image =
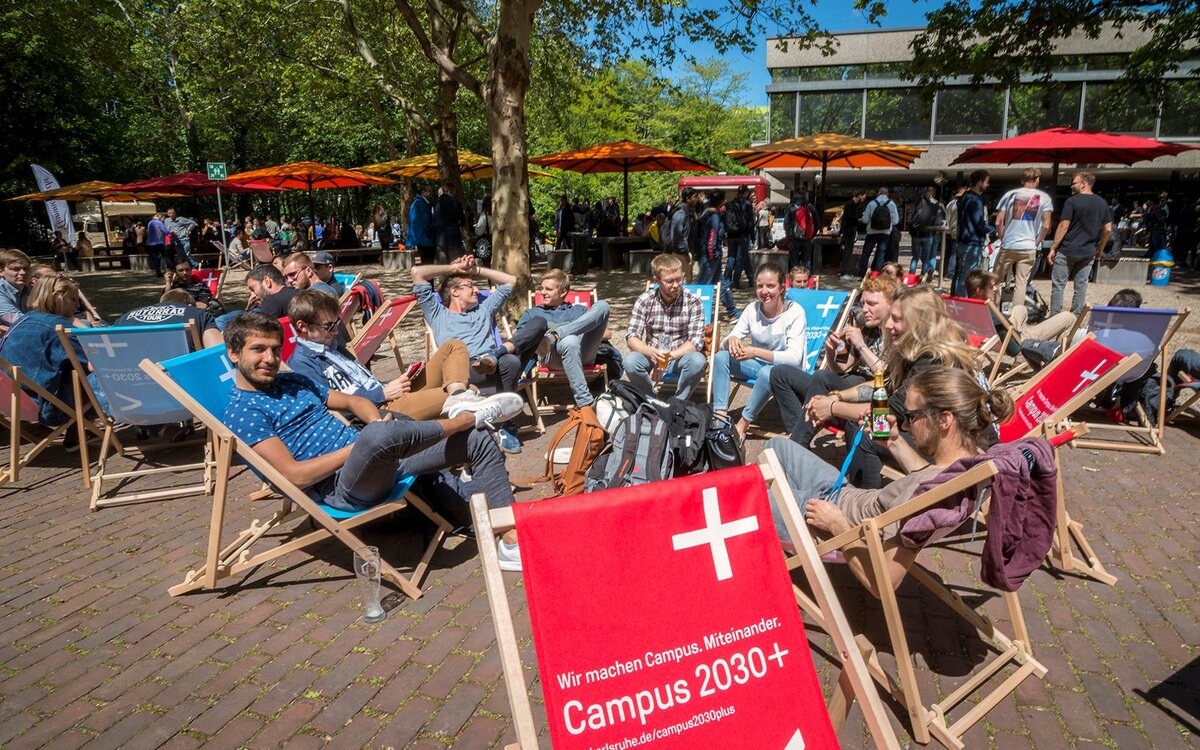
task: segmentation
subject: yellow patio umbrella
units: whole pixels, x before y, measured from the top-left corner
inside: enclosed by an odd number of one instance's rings
[[[918,147],[833,133],[821,133],[776,141],[748,148],[724,152],[750,169],[812,168],[819,166],[821,170],[821,208],[825,206],[827,169],[831,166],[855,168],[874,167],[890,167],[907,168],[928,149]]]
[[[94,200],[98,202],[101,218],[101,225],[104,229],[105,249],[110,249],[106,218],[103,206],[103,202],[125,202],[148,199],[175,197],[183,197],[185,193],[157,190],[119,190],[117,183],[102,181],[87,181],[50,190],[26,194],[6,199],[10,201],[41,201],[62,200],[75,202]]]
[[[440,176],[436,152],[403,159],[357,167],[357,171],[394,177],[405,177],[430,180],[437,180]],[[458,149],[458,166],[461,179],[490,179],[494,175],[491,158],[464,149]],[[552,177],[551,173],[530,168],[528,172],[530,177]]]

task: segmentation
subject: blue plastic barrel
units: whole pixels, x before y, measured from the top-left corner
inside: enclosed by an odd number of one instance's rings
[[[1171,270],[1175,264],[1171,252],[1166,248],[1156,251],[1153,255],[1150,262],[1150,284],[1154,286],[1167,286],[1170,280]]]

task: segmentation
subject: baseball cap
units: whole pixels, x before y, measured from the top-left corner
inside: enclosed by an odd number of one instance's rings
[[[314,264],[327,265],[334,265],[334,259],[331,253],[325,251],[321,251],[315,253],[312,257],[312,261]]]

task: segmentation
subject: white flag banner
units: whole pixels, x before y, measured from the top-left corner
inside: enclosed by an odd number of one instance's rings
[[[76,232],[72,222],[68,205],[65,200],[44,201],[52,231],[62,231],[65,239],[73,246],[76,242]],[[42,192],[59,188],[59,183],[53,174],[38,164],[30,164],[39,188]]]

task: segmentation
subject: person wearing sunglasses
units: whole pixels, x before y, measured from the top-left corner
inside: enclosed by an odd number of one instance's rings
[[[306,253],[293,253],[287,257],[283,270],[283,275],[287,285],[299,291],[310,289],[325,293],[337,299],[340,295],[333,286],[321,280],[316,271],[313,260]]]
[[[829,496],[841,473],[813,452],[786,438],[772,438],[765,446],[776,453],[788,483],[809,525],[823,536],[833,537],[914,497],[924,483],[934,480],[957,460],[984,452],[997,441],[997,425],[1013,415],[1013,402],[1005,390],[988,391],[968,371],[936,364],[921,370],[910,378],[904,397],[904,421],[898,422],[895,414],[889,417],[891,429],[885,445],[907,474],[881,489],[862,489],[846,483],[835,498]],[[893,587],[902,580],[919,550],[898,543],[899,522],[882,529]],[[866,567],[870,564],[865,546],[846,551],[850,569],[875,596],[879,595]],[[772,505],[776,526],[783,537],[785,526],[776,505]]]
[[[470,367],[465,344],[457,340],[446,341],[415,378],[410,380],[404,372],[390,381],[381,382],[338,341],[339,303],[333,296],[311,289],[299,293],[288,305],[288,315],[297,333],[296,349],[287,363],[291,369],[330,389],[365,398],[380,408],[418,420],[434,419],[457,405],[478,403],[486,400],[468,387]]]

